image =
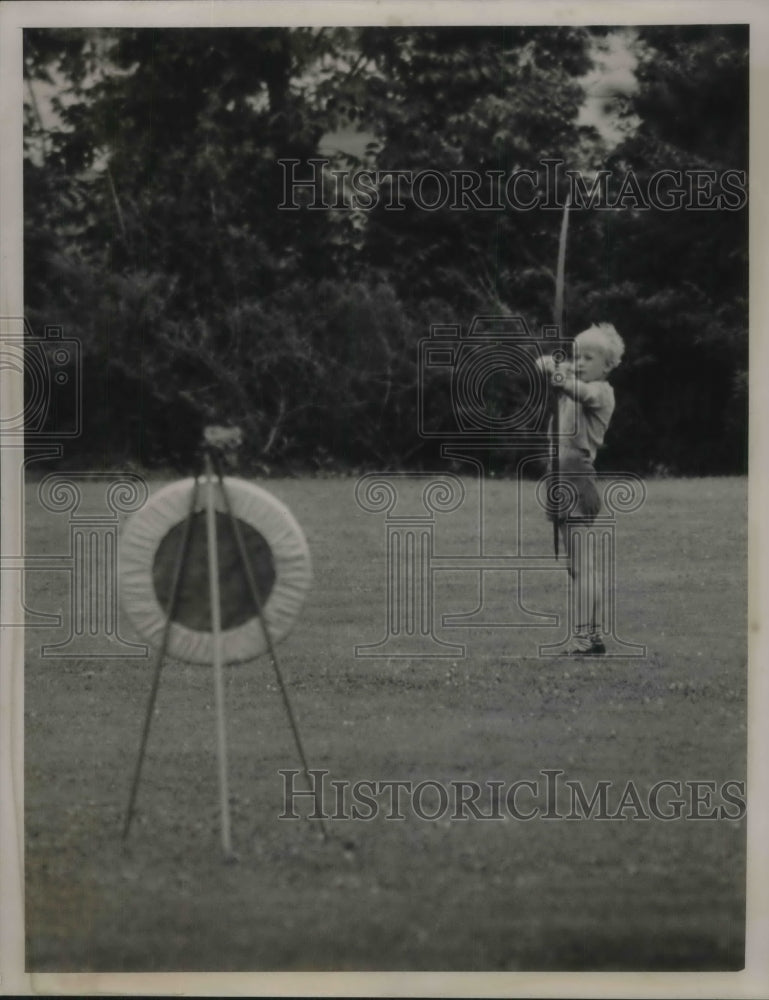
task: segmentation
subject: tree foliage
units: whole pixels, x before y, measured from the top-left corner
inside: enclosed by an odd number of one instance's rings
[[[748,263],[747,252],[748,208],[736,210],[680,209],[671,211],[617,212],[604,216],[594,238],[606,248],[603,288],[581,264],[571,292],[583,292],[575,317],[579,323],[597,314],[611,314],[632,348],[628,363],[618,375],[618,389],[634,403],[620,412],[614,437],[617,455],[633,434],[640,435],[647,465],[689,473],[724,472],[747,468]],[[640,117],[640,127],[615,151],[616,166],[633,172],[644,186],[657,171],[708,172],[720,179],[724,170],[747,171],[748,135],[748,26],[650,27],[639,31],[639,87],[630,109]]]
[[[507,176],[522,169],[535,169],[546,158],[573,162],[587,130],[575,124],[584,94],[578,78],[590,67],[588,31],[578,28],[549,29],[499,26],[484,28],[365,29],[360,46],[380,71],[366,80],[361,113],[379,139],[378,167],[383,170],[430,170],[446,174],[465,169],[493,179],[478,195],[484,203],[493,203]],[[438,294],[468,313],[494,305],[523,312],[535,321],[552,320],[553,276],[559,221],[557,213],[456,210],[451,204],[428,213],[408,202],[404,212],[386,211],[383,198],[368,225],[365,252],[370,265],[388,269],[399,292],[408,300]]]
[[[420,210],[408,196],[405,211],[337,211],[277,210],[284,197],[281,159],[309,160],[324,151],[324,137],[341,129],[359,130],[369,144],[363,154],[331,153],[331,169],[475,171],[486,177],[534,168],[548,156],[585,171],[604,166],[617,179],[630,170],[644,183],[657,170],[745,169],[747,157],[747,29],[737,26],[649,27],[637,31],[638,88],[625,105],[640,122],[614,150],[578,118],[600,30],[496,26],[480,28],[339,28],[26,30],[25,299],[34,330],[55,322],[83,343],[86,428],[78,446],[81,460],[188,464],[205,422],[234,422],[245,429],[251,464],[265,468],[424,464],[437,456],[418,435],[418,342],[435,322],[468,323],[474,313],[521,313],[533,328],[551,320],[559,213],[547,211]],[[567,331],[573,334],[591,320],[612,319],[628,343],[627,360],[616,376],[619,403],[606,459],[614,466],[702,473],[743,470],[746,465],[747,304],[746,211],[595,210],[573,211],[568,258]],[[429,416],[441,427],[440,396]]]

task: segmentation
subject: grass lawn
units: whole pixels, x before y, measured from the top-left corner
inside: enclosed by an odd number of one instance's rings
[[[329,821],[331,840],[323,842],[316,822],[283,820],[283,769],[299,766],[269,660],[226,669],[233,832],[237,864],[223,865],[220,854],[212,671],[171,661],[163,673],[134,827],[126,845],[119,836],[150,683],[151,659],[42,657],[40,646],[67,638],[64,629],[29,628],[25,689],[26,902],[27,968],[34,971],[403,970],[735,970],[743,965],[745,820],[546,820],[540,814],[529,820],[421,819],[408,809],[404,820],[386,820],[385,804],[370,821]],[[747,486],[745,479],[651,480],[645,505],[617,520],[617,635],[647,647],[643,657],[569,660],[537,656],[538,646],[562,638],[567,592],[562,568],[522,573],[522,604],[533,613],[558,613],[561,625],[507,628],[515,576],[503,570],[485,574],[486,627],[443,628],[440,615],[472,611],[479,602],[479,574],[450,568],[435,575],[436,636],[465,646],[465,653],[441,658],[360,658],[353,647],[383,639],[386,619],[385,519],[356,506],[353,479],[283,479],[262,484],[289,505],[309,539],[316,578],[301,618],[279,652],[311,764],[335,780],[532,781],[554,768],[591,791],[599,780],[610,782],[613,803],[630,780],[643,795],[658,781],[744,781],[746,768]],[[485,553],[508,553],[517,530],[527,552],[548,553],[550,529],[533,503],[517,504],[514,482],[490,481],[483,504]],[[441,555],[474,555],[479,549],[477,489],[470,479],[463,507],[435,518],[435,551]],[[30,555],[67,552],[68,518],[43,511],[31,482],[27,502],[27,544]],[[68,574],[37,571],[27,576],[27,604],[36,611],[67,612]],[[407,507],[419,507],[416,481],[399,484]],[[569,814],[568,789],[562,783],[555,809]],[[85,500],[96,508],[102,486],[91,484]],[[122,636],[137,640],[127,618],[120,617]],[[518,799],[523,809],[534,801],[525,788]]]

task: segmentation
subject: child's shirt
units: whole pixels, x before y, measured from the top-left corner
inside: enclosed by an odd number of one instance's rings
[[[603,443],[605,434],[615,407],[615,398],[612,386],[604,380],[581,383],[583,399],[575,399],[563,392],[559,393],[559,439],[561,448],[589,453],[591,461],[595,460],[597,450]]]

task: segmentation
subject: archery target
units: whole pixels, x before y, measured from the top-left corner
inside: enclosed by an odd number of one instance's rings
[[[286,506],[268,492],[244,480],[224,478],[224,486],[245,547],[269,632],[274,643],[286,637],[299,614],[311,581],[311,561],[304,533]],[[121,603],[141,635],[155,648],[159,648],[169,614],[173,581],[190,509],[194,480],[190,478],[172,484],[156,492],[144,507],[128,521],[121,540],[119,561]],[[208,481],[200,479],[167,647],[167,655],[185,662],[213,663],[206,519]],[[222,629],[221,638],[223,661],[231,663],[251,660],[266,650],[267,642],[251,596],[227,508],[217,480],[214,489]]]

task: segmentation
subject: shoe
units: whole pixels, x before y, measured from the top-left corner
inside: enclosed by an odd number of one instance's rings
[[[599,635],[579,633],[574,636],[572,644],[569,649],[565,650],[565,655],[574,657],[581,656],[600,656],[606,654],[606,647]]]

